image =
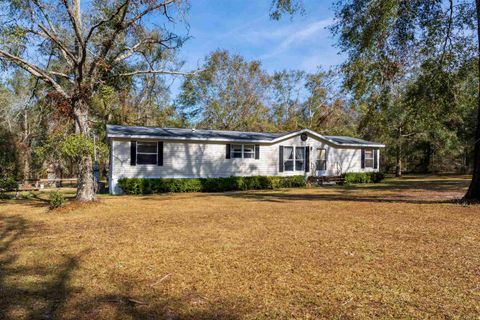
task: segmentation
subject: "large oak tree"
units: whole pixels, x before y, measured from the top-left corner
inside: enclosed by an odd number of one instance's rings
[[[67,110],[67,114],[74,120],[76,134],[87,142],[90,138],[92,105],[92,99],[99,88],[104,84],[121,81],[133,81],[130,77],[146,75],[179,74],[176,63],[171,65],[168,52],[180,46],[183,39],[167,30],[167,26],[174,22],[173,16],[181,14],[184,5],[178,0],[99,0],[82,3],[78,0],[23,0],[1,2],[2,15],[0,19],[0,61],[4,68],[21,68],[40,80],[50,88],[49,99],[59,107]],[[77,200],[90,201],[95,199],[95,185],[92,173],[92,158],[89,152],[81,155],[78,165],[79,177],[77,192]]]

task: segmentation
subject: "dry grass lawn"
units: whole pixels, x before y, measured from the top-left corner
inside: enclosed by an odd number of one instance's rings
[[[208,194],[172,194],[149,196],[105,196],[95,205],[71,207],[52,212],[47,210],[46,193],[33,200],[12,200],[0,202],[0,319],[288,319],[441,318],[478,319],[480,314],[480,206],[463,206],[451,200],[461,196],[468,184],[467,177],[410,177],[370,186],[314,188],[309,189]]]

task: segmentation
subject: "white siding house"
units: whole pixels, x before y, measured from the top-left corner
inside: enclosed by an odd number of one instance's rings
[[[319,176],[337,176],[347,172],[379,171],[379,150],[385,145],[354,138],[333,136],[324,136],[307,129],[285,133],[265,133],[208,130],[178,129],[107,125],[107,133],[110,143],[109,189],[112,194],[122,194],[117,182],[121,177],[160,178],[189,178],[243,176],[285,176],[292,175]]]

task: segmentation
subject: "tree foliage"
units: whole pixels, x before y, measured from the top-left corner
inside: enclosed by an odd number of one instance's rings
[[[265,130],[269,127],[268,116],[268,111],[265,105],[270,78],[262,69],[258,61],[247,62],[244,58],[238,55],[232,55],[225,51],[216,51],[207,57],[202,72],[188,77],[182,86],[182,91],[179,100],[187,116],[197,122],[199,126],[219,129],[240,130]]]
[[[401,163],[405,158],[406,148],[411,156],[414,152],[412,145],[425,150],[421,165],[426,170],[435,170],[434,155],[441,159],[446,155],[454,156],[461,152],[471,152],[472,148],[461,148],[471,143],[472,131],[466,132],[457,126],[464,122],[475,107],[473,101],[465,98],[465,92],[462,87],[468,86],[467,81],[473,80],[464,67],[469,66],[474,75],[478,70],[472,63],[477,57],[476,42],[474,36],[475,26],[474,3],[470,1],[415,0],[409,1],[382,0],[378,1],[360,0],[343,0],[336,4],[336,23],[332,30],[340,36],[339,46],[348,57],[342,68],[344,76],[344,87],[352,94],[359,113],[359,130],[364,137],[381,137],[389,146],[387,153],[394,157],[397,174],[401,173]],[[474,97],[479,94],[469,91]]]
[[[66,116],[73,120],[75,127],[75,132],[87,138],[91,135],[90,120],[93,110],[92,101],[104,85],[109,86],[120,92],[132,87],[136,84],[132,76],[140,76],[170,74],[178,74],[178,64],[175,60],[175,51],[183,41],[181,37],[169,31],[166,26],[173,23],[172,11],[178,13],[182,11],[182,2],[173,0],[145,1],[127,0],[115,1],[97,0],[80,5],[80,0],[60,0],[54,1],[29,0],[1,2],[3,11],[9,13],[0,17],[0,61],[4,68],[24,70],[49,87],[48,99]],[[92,174],[92,159],[88,154],[78,160],[79,184],[77,191],[77,200],[87,201],[95,198]],[[165,22],[164,27],[148,22],[148,17]]]
[[[182,86],[179,103],[187,118],[195,125],[206,128],[217,129],[263,131],[289,131],[307,128],[321,132],[330,132],[336,134],[354,134],[354,128],[351,121],[353,116],[346,104],[342,95],[333,88],[336,80],[333,72],[325,72],[321,70],[313,74],[307,74],[301,71],[291,70],[283,70],[270,74],[264,70],[258,61],[248,61],[237,55],[232,55],[225,51],[216,51],[207,57],[202,72],[187,77]]]

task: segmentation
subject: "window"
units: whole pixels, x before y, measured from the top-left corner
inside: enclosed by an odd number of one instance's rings
[[[251,159],[255,158],[255,145],[246,144],[244,145],[240,144],[236,145],[237,144],[232,144],[231,146],[231,150],[232,158],[251,158]]]
[[[374,150],[370,149],[365,149],[364,156],[365,154],[365,160],[364,165],[365,163],[365,168],[373,168],[374,166]]]
[[[318,149],[317,150],[317,155],[316,170],[323,171],[327,170],[326,169],[326,149],[320,148]]]
[[[137,142],[137,155],[136,153],[137,160],[137,164],[157,164],[157,142]]]
[[[255,146],[253,145],[244,145],[243,148],[243,157],[246,158],[254,158],[255,154]]]
[[[296,147],[295,150],[295,170],[298,171],[304,171],[305,169],[305,147]]]
[[[283,151],[284,171],[301,171],[305,170],[305,147],[298,147],[284,146]]]
[[[242,158],[242,145],[232,145],[232,154],[233,158]]]
[[[284,170],[287,171],[294,171],[294,147],[285,147],[283,148]]]

